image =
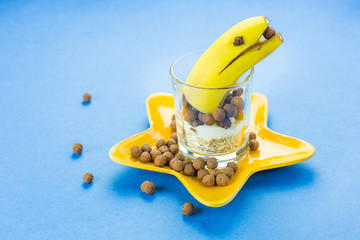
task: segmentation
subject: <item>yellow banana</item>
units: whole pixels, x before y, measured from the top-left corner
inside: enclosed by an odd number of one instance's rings
[[[207,49],[194,66],[189,75],[185,83],[200,87],[223,87],[230,86],[236,82],[239,78],[242,75],[253,66],[266,57],[278,47],[283,41],[282,36],[278,33],[268,40],[259,40],[261,36],[267,28],[270,21],[262,16],[249,18],[237,24],[231,28],[221,36]],[[227,90],[220,90],[200,89],[184,86],[184,92],[185,96],[190,104],[203,113],[210,113],[217,108],[227,92]],[[239,38],[242,45],[234,44],[234,38]]]

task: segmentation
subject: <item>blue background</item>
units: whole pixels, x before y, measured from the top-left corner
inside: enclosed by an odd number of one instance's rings
[[[359,126],[359,74],[360,5],[358,1],[300,1],[296,3],[289,1],[211,1],[145,2],[96,1],[0,1],[0,239],[192,239],[356,239],[360,235]],[[272,20],[271,26],[283,34],[285,43],[269,57],[256,66],[253,91],[265,94],[269,102],[269,125],[273,130],[308,141],[315,146],[317,152],[311,160],[297,165],[258,173],[252,176],[232,202],[221,208],[209,208],[196,201],[175,177],[121,166],[111,161],[107,151],[116,143],[148,127],[144,102],[147,94],[160,91],[171,92],[169,68],[173,60],[191,51],[205,49],[226,30],[244,18],[263,14]],[[138,188],[144,180],[152,180],[158,189],[153,196],[144,195]],[[189,200],[199,209],[193,217],[181,215],[181,205]],[[85,149],[80,157],[73,156],[71,148],[74,142],[81,142]],[[92,185],[83,184],[82,175],[89,171],[96,176]],[[90,92],[93,97],[90,105],[82,105],[83,92]]]

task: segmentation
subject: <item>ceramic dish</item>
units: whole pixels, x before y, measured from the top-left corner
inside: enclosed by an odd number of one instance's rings
[[[286,166],[302,162],[309,159],[314,155],[315,151],[314,147],[310,144],[304,141],[277,133],[271,130],[267,126],[268,112],[268,104],[265,96],[257,93],[252,94],[250,125],[250,130],[255,132],[260,143],[259,149],[255,151],[250,151],[244,159],[238,163],[239,169],[230,180],[229,185],[222,187],[206,187],[195,177],[186,176],[173,170],[169,167],[157,167],[152,163],[142,163],[130,156],[130,148],[135,145],[141,146],[145,143],[155,146],[156,141],[161,138],[168,139],[171,133],[170,125],[172,113],[174,115],[174,104],[172,95],[164,93],[156,93],[148,96],[146,100],[146,107],[150,125],[150,128],[124,140],[112,147],[109,154],[111,159],[120,164],[141,169],[170,174],[176,176],[196,199],[204,205],[212,207],[220,207],[225,205],[231,201],[240,190],[250,176],[256,172],[269,169]]]

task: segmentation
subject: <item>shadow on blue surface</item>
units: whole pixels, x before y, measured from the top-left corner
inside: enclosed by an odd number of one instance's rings
[[[91,100],[90,102],[84,102],[83,100],[82,104],[83,106],[87,106],[91,104]]]
[[[196,214],[190,217],[186,216],[182,218],[185,223],[203,233],[212,236],[225,236],[231,233],[236,226],[246,222],[248,220],[243,218],[252,207],[256,207],[253,198],[259,198],[259,195],[267,194],[271,192],[291,190],[311,185],[315,177],[315,173],[307,166],[303,164],[296,165],[259,172],[250,177],[248,181],[232,202],[225,206],[220,208],[211,208],[200,204],[187,192],[180,182],[174,176],[125,167],[124,169],[111,180],[111,191],[121,198],[129,198],[141,196],[144,201],[149,202],[153,202],[156,197],[166,194],[171,196],[167,197],[174,199],[180,206],[187,201],[193,202],[196,208]],[[145,180],[151,180],[156,186],[156,191],[154,195],[146,195],[139,190],[141,183]],[[203,220],[206,216],[206,221]]]
[[[93,183],[91,182],[92,183],[87,183],[83,182],[82,187],[83,189],[87,189],[91,187],[92,187]]]
[[[79,154],[73,153],[71,156],[72,159],[74,160],[79,159],[82,155],[83,154]]]

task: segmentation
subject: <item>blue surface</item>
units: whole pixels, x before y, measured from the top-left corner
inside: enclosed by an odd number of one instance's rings
[[[117,1],[57,1],[51,2],[16,1],[8,2],[0,1],[0,239],[7,239],[221,239],[356,239],[360,236],[359,126],[359,75],[360,5],[358,1],[331,1],[320,3],[301,1],[294,5],[291,1],[266,1],[254,3],[250,1],[159,2],[155,1],[125,3]],[[266,94],[269,102],[269,125],[273,130],[308,141],[318,150],[311,160],[297,165],[258,173],[252,176],[234,200],[223,208],[209,208],[196,201],[175,177],[134,169],[116,164],[109,159],[108,150],[116,143],[148,127],[144,101],[149,93],[162,91],[171,92],[169,66],[174,59],[192,51],[205,49],[223,32],[242,19],[263,14],[272,20],[272,26],[284,35],[285,42],[278,50],[256,67],[254,78],[254,91]],[[139,189],[141,183],[147,179],[153,181],[158,189],[153,196],[145,196]],[[181,215],[181,205],[188,201],[193,202],[199,211],[193,217]],[[81,142],[84,146],[84,153],[78,158],[73,156],[71,150],[73,142]],[[89,171],[95,175],[93,184],[84,186],[81,175]],[[81,96],[85,91],[93,95],[91,104],[83,106]]]

